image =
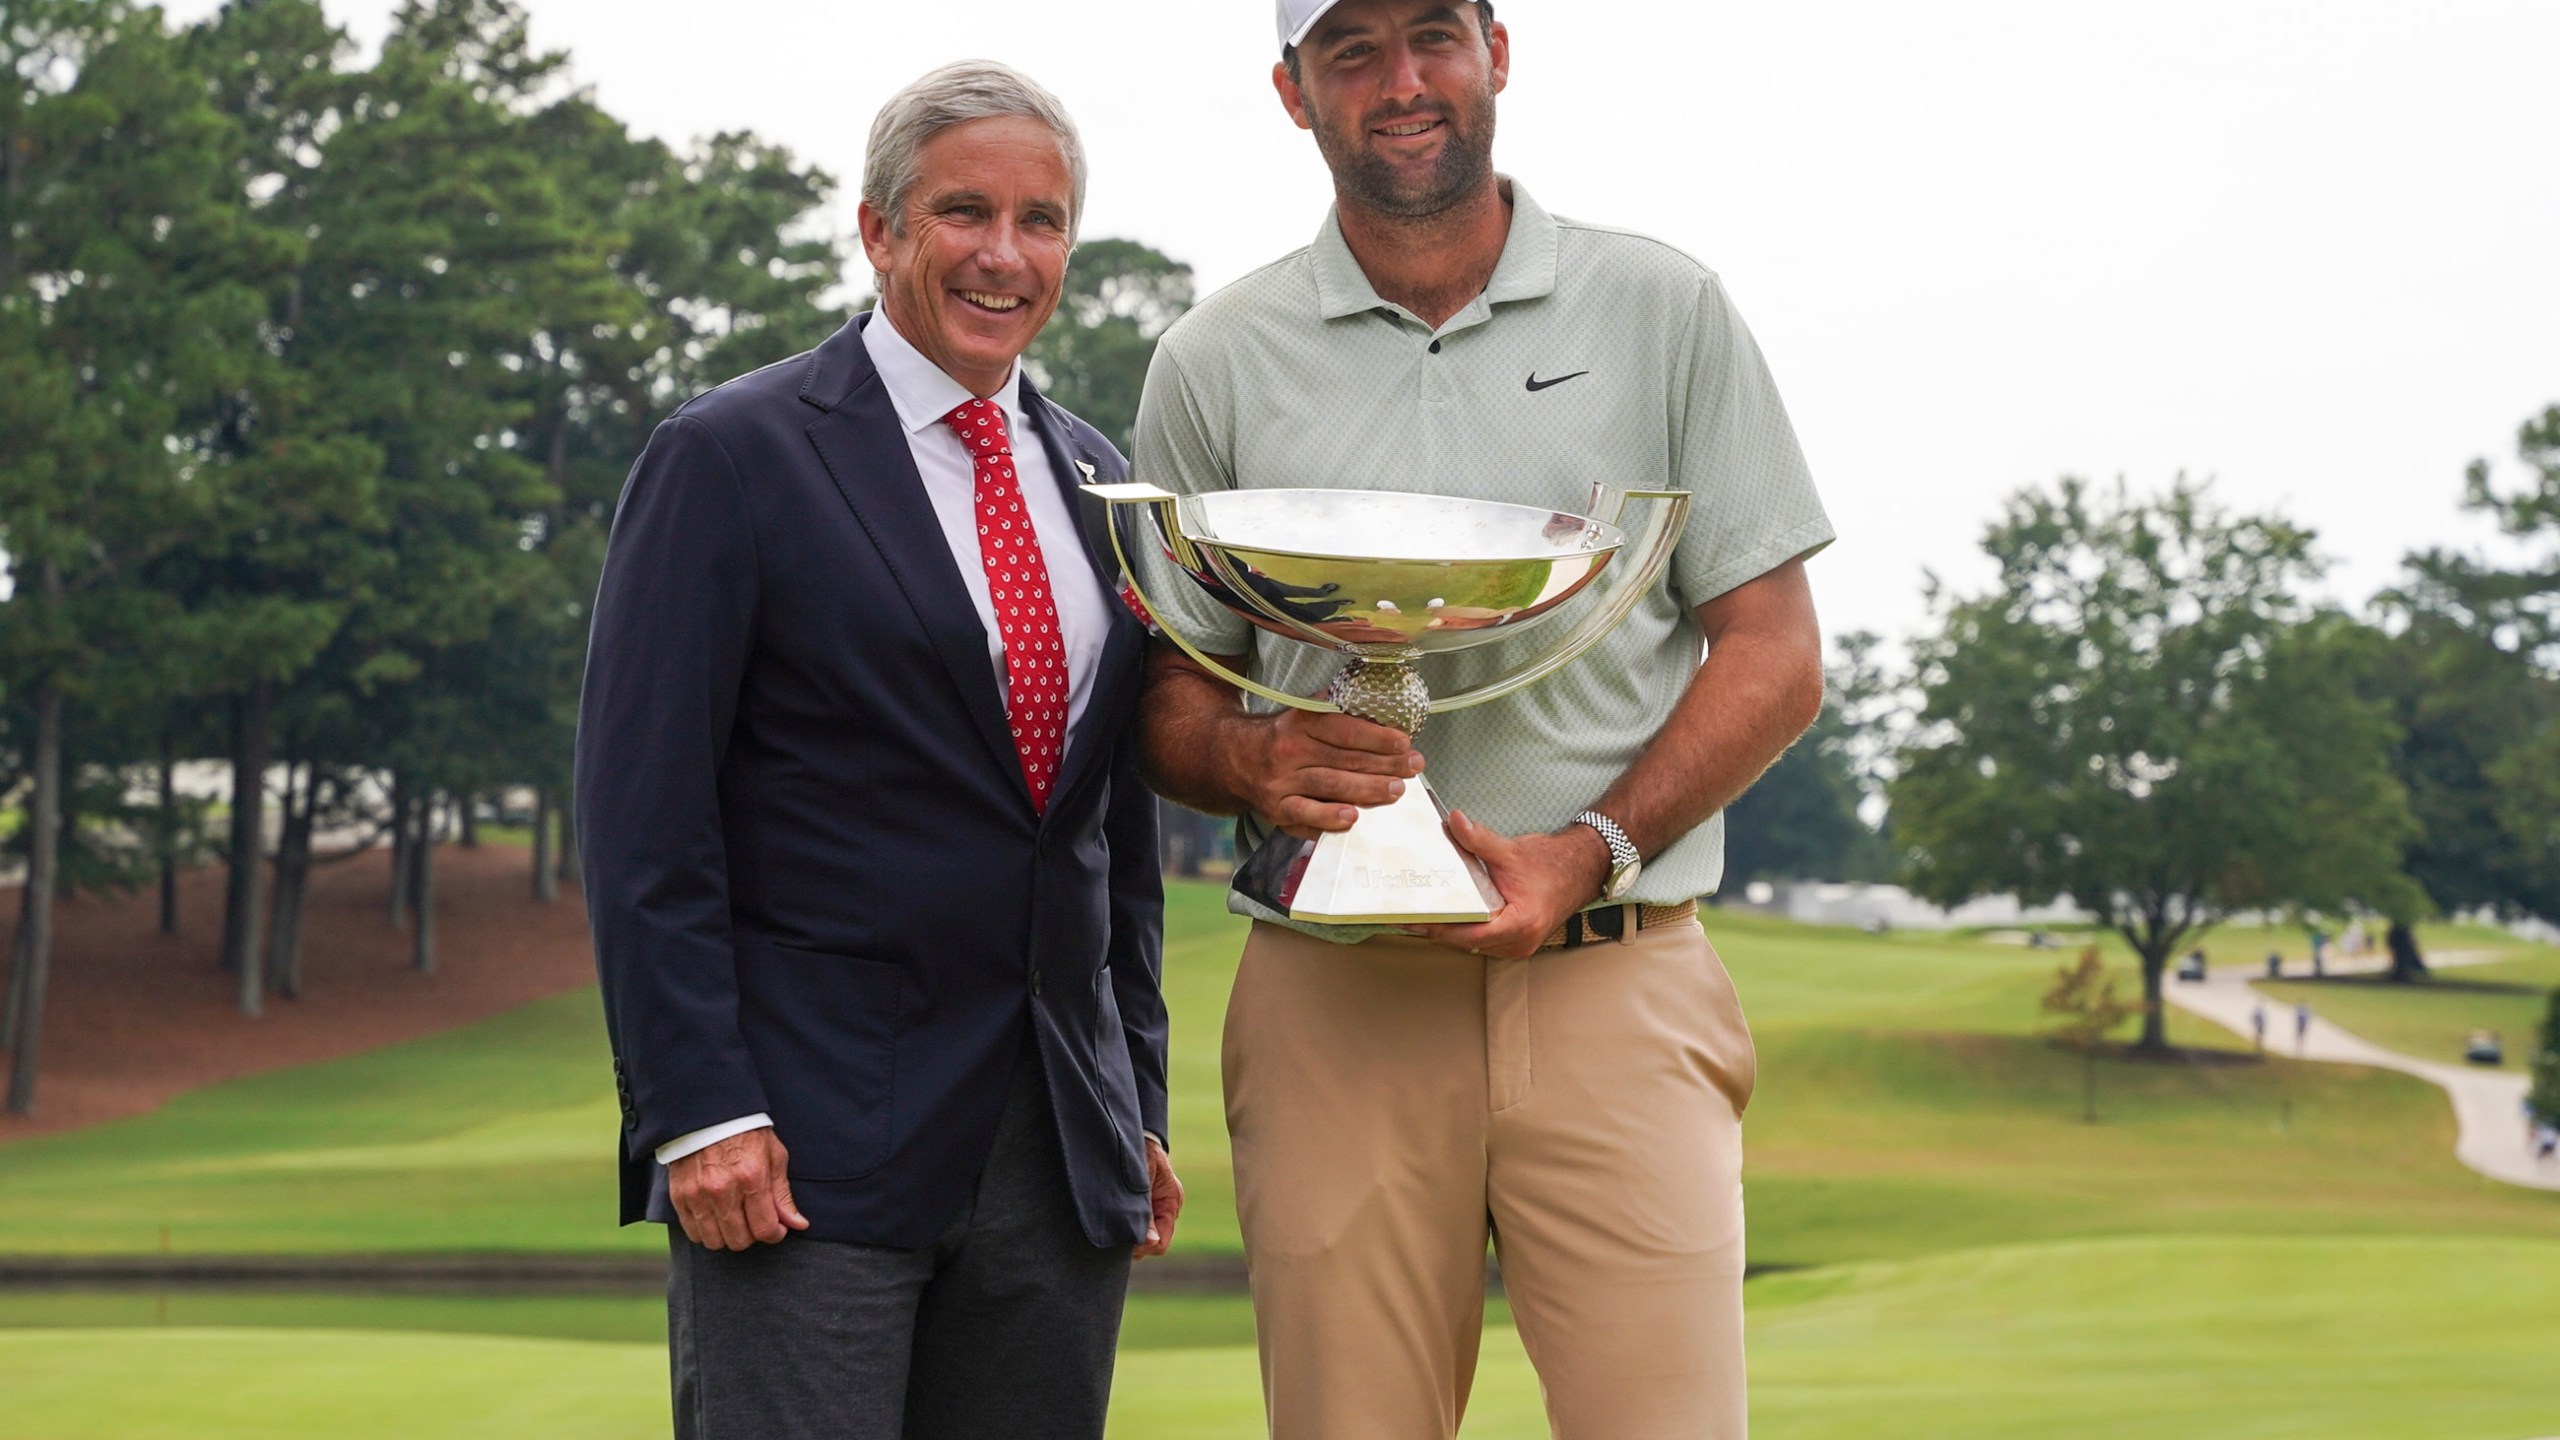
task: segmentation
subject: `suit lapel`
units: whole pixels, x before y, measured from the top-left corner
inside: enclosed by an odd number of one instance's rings
[[[807,430],[840,493],[904,595],[957,690],[973,726],[991,754],[1030,803],[989,653],[987,636],[923,486],[894,407],[861,346],[855,325],[838,334],[853,339],[853,354],[830,357],[838,366],[850,362],[846,389]]]
[[[1107,723],[1126,687],[1134,683],[1134,667],[1143,645],[1143,632],[1118,598],[1119,575],[1106,532],[1087,522],[1091,511],[1101,509],[1079,492],[1085,482],[1120,478],[1116,472],[1102,473],[1110,462],[1079,445],[1062,414],[1024,378],[1025,404],[1076,525],[1083,554],[1105,591],[1108,630],[1082,723],[1076,725],[1053,792],[1051,814],[1101,757],[1111,752],[1120,727]]]

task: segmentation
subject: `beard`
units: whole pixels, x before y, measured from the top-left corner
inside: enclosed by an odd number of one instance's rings
[[[1409,112],[1367,116],[1348,124],[1324,118],[1314,127],[1314,137],[1343,197],[1384,216],[1413,220],[1437,216],[1477,191],[1491,172],[1490,153],[1494,129],[1494,94],[1490,87],[1452,107],[1428,107]],[[1420,176],[1410,176],[1368,147],[1370,128],[1418,119],[1437,119],[1445,122],[1446,140],[1428,170]]]

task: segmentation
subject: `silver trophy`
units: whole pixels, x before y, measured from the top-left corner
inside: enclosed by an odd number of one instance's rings
[[[1556,671],[1603,637],[1643,598],[1672,552],[1690,501],[1686,491],[1626,491],[1608,520],[1528,506],[1418,493],[1314,489],[1235,490],[1183,496],[1134,481],[1084,487],[1108,505],[1142,508],[1170,560],[1224,607],[1267,632],[1336,651],[1346,659],[1322,698],[1290,695],[1236,673],[1183,636],[1145,592],[1115,522],[1108,527],[1127,582],[1172,642],[1224,680],[1274,703],[1307,711],[1344,712],[1418,735],[1428,714],[1490,703]],[[1365,808],[1351,829],[1306,841],[1276,830],[1238,870],[1234,888],[1272,911],[1303,921],[1364,924],[1463,923],[1486,920],[1502,902],[1481,864],[1456,845],[1447,832],[1447,808],[1424,780],[1387,805]],[[1575,608],[1576,620],[1550,647],[1500,679],[1453,696],[1432,697],[1413,661],[1510,637],[1568,606],[1612,567],[1619,573]],[[1642,531],[1632,539],[1622,527],[1630,508],[1642,507]],[[1632,544],[1632,562],[1612,566]]]

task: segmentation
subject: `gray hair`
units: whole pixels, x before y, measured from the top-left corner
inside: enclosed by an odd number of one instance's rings
[[[1055,135],[1072,181],[1067,235],[1072,243],[1082,219],[1087,185],[1087,165],[1078,132],[1061,101],[1020,71],[994,61],[966,60],[939,67],[906,86],[883,105],[870,129],[860,198],[881,214],[896,233],[905,232],[904,202],[918,178],[921,148],[940,131],[976,120],[1016,116],[1038,121]]]

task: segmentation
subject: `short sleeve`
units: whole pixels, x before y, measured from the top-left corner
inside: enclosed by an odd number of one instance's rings
[[[1227,451],[1180,365],[1171,333],[1154,351],[1136,420],[1132,478],[1184,496],[1232,489],[1234,472]],[[1244,655],[1252,650],[1251,626],[1212,599],[1167,557],[1151,520],[1136,525],[1129,560],[1159,625],[1173,628],[1199,649],[1218,655]]]
[[[1675,388],[1672,484],[1692,493],[1691,511],[1672,563],[1671,585],[1687,606],[1695,608],[1793,559],[1812,555],[1835,538],[1788,415],[1761,352],[1715,276],[1708,274],[1699,283],[1690,330],[1685,388]]]

